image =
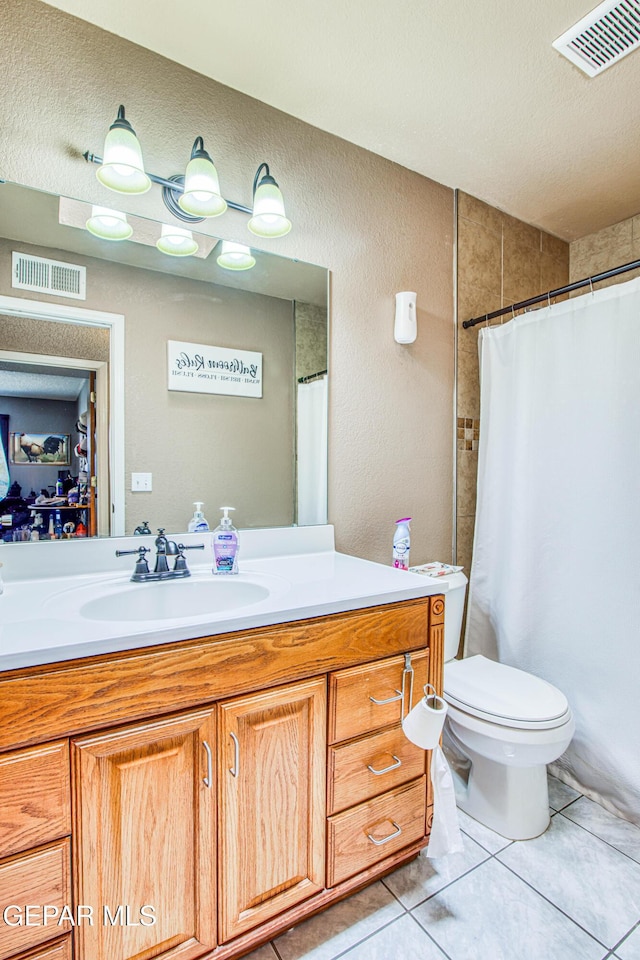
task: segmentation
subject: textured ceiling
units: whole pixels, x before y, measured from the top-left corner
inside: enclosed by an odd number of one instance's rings
[[[66,370],[62,373],[50,372],[50,368],[40,368],[36,370],[30,365],[0,362],[0,396],[19,398],[35,398],[68,401],[76,400],[88,375],[86,371],[72,371]]]
[[[457,187],[544,229],[571,241],[640,211],[640,54],[636,52],[592,80],[554,51],[552,41],[597,4],[592,0],[538,0],[534,3],[491,0],[351,0],[348,4],[302,0],[245,0],[241,3],[213,3],[209,0],[183,0],[178,6],[159,0],[63,0],[49,4],[82,18],[323,129],[451,187]]]

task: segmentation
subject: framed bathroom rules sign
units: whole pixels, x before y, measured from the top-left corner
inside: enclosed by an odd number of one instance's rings
[[[221,347],[168,340],[168,390],[262,398],[262,353]]]

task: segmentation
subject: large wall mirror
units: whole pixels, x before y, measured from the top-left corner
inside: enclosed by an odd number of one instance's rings
[[[248,528],[325,523],[327,518],[327,396],[328,272],[325,268],[252,249],[253,267],[234,271],[217,265],[222,243],[210,236],[193,234],[199,250],[190,256],[169,256],[156,248],[162,224],[129,215],[132,238],[116,242],[96,237],[85,228],[93,209],[87,204],[6,182],[0,188],[0,536],[6,541],[132,534],[145,524],[174,533],[186,532],[195,501],[202,501],[211,529],[218,523],[220,505],[234,505],[236,526]]]

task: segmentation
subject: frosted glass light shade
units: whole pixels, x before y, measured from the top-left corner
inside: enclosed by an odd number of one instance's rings
[[[256,261],[251,252],[248,246],[238,243],[230,241],[222,241],[222,247],[220,255],[217,258],[217,264],[224,269],[239,271],[251,269],[255,265]]]
[[[194,254],[198,249],[198,243],[193,237],[192,232],[186,229],[176,226],[162,224],[161,232],[161,236],[156,243],[157,248],[162,252],[168,255],[175,256],[189,256]]]
[[[96,176],[103,185],[117,192],[128,194],[139,194],[147,192],[151,186],[151,181],[144,171],[141,149],[135,133],[128,122],[124,118],[124,110],[121,106],[117,119],[110,128],[105,140],[102,164],[97,169]]]
[[[202,217],[214,217],[223,214],[227,209],[227,203],[220,194],[218,175],[214,163],[206,156],[196,156],[189,161],[185,174],[184,192],[178,197],[178,203],[182,210],[193,216]]]
[[[257,236],[266,237],[282,237],[290,231],[292,225],[285,215],[284,202],[280,189],[271,177],[265,177],[263,181],[256,189],[254,196],[253,215],[248,224],[248,229]]]
[[[91,216],[86,222],[86,229],[95,236],[104,239],[114,241],[122,241],[130,238],[133,232],[133,227],[127,222],[126,213],[94,205],[92,209]]]

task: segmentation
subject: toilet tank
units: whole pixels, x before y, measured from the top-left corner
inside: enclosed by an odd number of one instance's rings
[[[460,571],[438,578],[448,587],[444,595],[445,601],[444,652],[444,661],[447,662],[456,656],[460,640],[466,590],[468,581],[465,575]]]

